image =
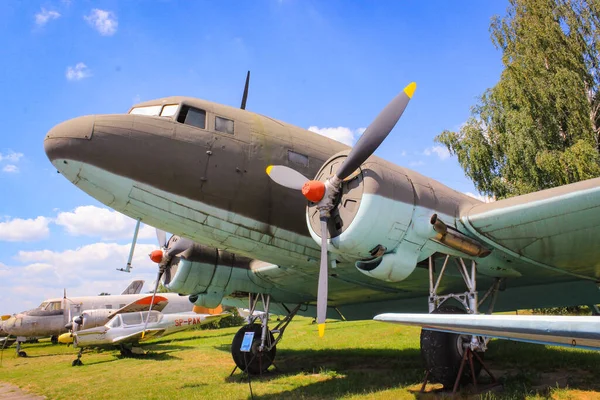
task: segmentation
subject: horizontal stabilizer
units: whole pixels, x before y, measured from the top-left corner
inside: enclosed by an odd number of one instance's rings
[[[405,314],[387,313],[375,316],[374,320],[422,327],[426,329],[445,332],[483,336],[541,344],[556,345],[596,350],[600,350],[600,316],[551,316],[483,315],[431,314]]]

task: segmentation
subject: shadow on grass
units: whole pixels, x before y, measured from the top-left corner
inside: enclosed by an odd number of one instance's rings
[[[185,342],[194,340],[198,340],[209,339],[219,337],[230,336],[233,338],[234,333],[220,333],[222,334],[208,335],[200,335],[181,338],[174,339],[172,338],[159,339],[146,342],[153,345],[156,344],[176,342]]]
[[[422,395],[417,393],[424,378],[424,370],[419,349],[400,350],[370,349],[287,350],[279,347],[274,367],[261,376],[251,376],[253,383],[277,381],[286,381],[300,386],[274,394],[254,396],[261,399],[300,398],[334,398],[356,394],[365,394],[398,388],[408,388],[418,397],[429,398],[443,394],[430,392]],[[491,343],[490,349],[486,354],[486,362],[503,386],[501,393],[486,393],[485,398],[511,398],[522,399],[528,396],[549,396],[552,391],[567,387],[571,390],[600,391],[600,372],[597,367],[600,362],[600,353],[588,351],[578,351],[532,344],[496,340]],[[246,382],[246,376],[238,372],[234,376],[225,378],[226,382]],[[229,350],[229,345],[214,346],[221,351]],[[486,375],[482,373],[483,382],[490,382]]]
[[[385,349],[335,349],[314,351],[310,350],[287,350],[283,349],[278,352],[275,362],[275,369],[269,371],[261,376],[251,376],[253,382],[268,382],[276,380],[294,380],[306,378],[317,378],[318,381],[283,392],[254,397],[264,399],[297,398],[325,398],[367,393],[420,383],[424,375],[422,368],[420,352],[416,349],[393,350]],[[236,374],[232,377],[225,378],[227,382],[238,382],[245,381],[245,375]]]

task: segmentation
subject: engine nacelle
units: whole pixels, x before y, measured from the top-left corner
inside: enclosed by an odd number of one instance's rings
[[[481,244],[461,234],[454,228],[461,199],[455,191],[440,189],[436,191],[428,179],[417,173],[397,166],[376,157],[371,157],[343,182],[334,209],[330,210],[328,251],[337,255],[338,260],[355,261],[357,269],[369,276],[386,281],[401,281],[411,274],[418,263],[437,251],[441,251],[454,254],[480,257],[490,253]],[[324,181],[335,173],[347,157],[348,152],[341,152],[329,159],[317,173],[316,180]],[[306,217],[310,235],[320,245],[320,213],[315,203],[308,203]],[[446,226],[442,221],[431,217],[436,213],[451,225]]]
[[[411,182],[406,175],[391,170],[384,164],[370,159],[343,183],[336,206],[331,212],[329,227],[330,238],[329,251],[350,256],[356,259],[372,258],[377,249],[383,248],[388,252],[394,250],[403,239],[410,225],[415,206],[414,191]],[[320,170],[315,179],[323,181],[335,173],[346,157],[347,152],[342,152],[328,160]],[[311,235],[316,242],[320,244],[320,227],[319,212],[315,204],[310,203],[307,209],[307,221]]]
[[[218,306],[222,301],[223,297],[235,292],[248,293],[270,293],[273,284],[264,278],[283,273],[276,265],[270,264],[206,246],[196,244],[180,254],[179,259],[173,262],[171,268],[171,280],[164,285],[170,292],[193,295],[189,298],[195,305],[211,308]]]
[[[111,309],[95,309],[91,310],[85,310],[78,316],[73,317],[72,321],[72,325],[73,331],[78,331],[83,329],[87,329],[99,326],[106,324],[115,311]]]

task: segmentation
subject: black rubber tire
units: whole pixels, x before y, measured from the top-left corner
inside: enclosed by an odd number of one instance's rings
[[[121,348],[120,351],[121,356],[126,357],[132,357],[133,355],[133,353],[131,349],[125,348]]]
[[[260,343],[262,328],[260,324],[252,324],[244,326],[238,330],[232,341],[231,350],[233,360],[239,369],[253,375],[257,375],[266,371],[272,364],[276,355],[276,345],[271,350],[264,352],[258,352],[258,347]],[[244,336],[246,332],[254,332],[254,337],[250,352],[242,352],[240,349]],[[270,331],[269,332],[271,343],[274,343],[274,337]]]
[[[463,349],[459,350],[458,342],[461,335],[452,333],[440,332],[422,329],[420,339],[421,353],[426,370],[430,372],[430,380],[443,384],[445,389],[452,389],[455,383],[459,370],[463,354]],[[465,314],[464,310],[454,306],[442,306],[432,313],[455,314]],[[469,363],[467,362],[463,370],[462,376],[460,380],[461,385],[470,383],[472,380]],[[473,361],[475,372],[475,376],[478,377],[482,368],[480,363],[474,356]],[[478,355],[483,359],[484,353],[478,352]]]
[[[19,357],[27,357],[27,353],[24,351],[19,351],[18,354]]]
[[[79,359],[75,359],[74,361],[73,359],[72,365],[73,367],[78,366],[82,366],[83,364],[81,360]]]
[[[58,336],[54,335],[52,336],[51,337],[51,343],[54,345],[58,344]]]

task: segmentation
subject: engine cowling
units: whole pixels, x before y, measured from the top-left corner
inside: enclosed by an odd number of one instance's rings
[[[410,275],[414,270],[418,261],[428,256],[421,251],[428,238],[415,234],[413,227],[413,220],[420,211],[416,205],[416,193],[413,184],[404,170],[375,157],[372,157],[343,182],[335,207],[331,212],[329,223],[329,233],[328,250],[341,260],[354,261],[357,269],[369,276],[386,281],[401,281]],[[323,181],[335,173],[342,164],[348,152],[341,152],[329,159],[320,170],[315,179]],[[319,211],[315,203],[309,203],[306,216],[310,234],[316,242],[320,243],[320,226]]]
[[[106,324],[115,311],[110,309],[95,309],[93,310],[84,310],[80,315],[73,317],[72,322],[72,327],[73,331],[77,331],[91,328],[99,326]]]
[[[171,268],[173,278],[165,285],[168,291],[191,295],[189,300],[198,306],[213,308],[221,304],[223,297],[235,292],[250,293],[262,293],[269,292],[273,285],[260,277],[255,273],[264,270],[278,270],[277,266],[206,246],[195,244],[179,255],[177,260],[173,261]]]

